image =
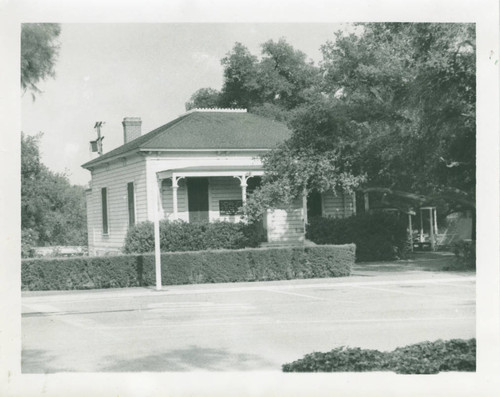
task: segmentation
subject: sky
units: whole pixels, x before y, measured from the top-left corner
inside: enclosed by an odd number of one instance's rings
[[[220,61],[232,48],[235,42],[241,42],[255,55],[261,55],[260,45],[270,39],[277,40],[283,37],[295,48],[302,51],[317,64],[321,59],[320,46],[330,40],[334,40],[334,33],[339,30],[350,30],[350,25],[333,23],[285,24],[207,24],[197,23],[143,24],[61,24],[60,51],[55,68],[56,76],[40,83],[39,88],[44,92],[33,99],[29,92],[24,94],[21,101],[22,132],[29,135],[43,133],[40,143],[41,161],[53,171],[65,173],[72,184],[87,185],[90,180],[90,172],[80,166],[96,156],[89,150],[89,141],[96,138],[96,132],[93,128],[96,121],[105,121],[102,129],[104,153],[123,144],[123,128],[121,123],[124,117],[141,117],[143,134],[174,119],[185,112],[185,104],[196,90],[205,87],[220,89],[222,85],[223,70]]]

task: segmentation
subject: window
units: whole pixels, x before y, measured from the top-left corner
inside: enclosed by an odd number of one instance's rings
[[[129,221],[129,225],[131,226],[135,224],[135,207],[134,188],[134,184],[135,183],[131,182],[127,184],[128,200],[128,207]]]
[[[219,203],[219,209],[220,215],[242,215],[243,213],[241,209],[243,205],[243,204],[242,200],[220,200]]]
[[[108,218],[107,197],[107,188],[102,188],[101,191],[102,214],[102,230],[103,234],[108,234]]]

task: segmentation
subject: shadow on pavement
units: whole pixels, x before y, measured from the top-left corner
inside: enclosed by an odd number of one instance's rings
[[[236,371],[255,370],[255,368],[268,368],[275,365],[257,355],[249,354],[238,354],[232,353],[225,349],[204,348],[196,346],[191,346],[184,349],[167,350],[159,354],[149,355],[144,357],[124,360],[117,360],[112,357],[103,358],[103,361],[115,361],[111,364],[100,368],[99,371],[108,372],[131,372],[148,371],[152,372],[173,371],[193,371],[197,370],[220,371]]]
[[[55,355],[47,354],[47,351],[38,349],[23,349],[21,353],[21,373],[37,373],[41,374],[61,372],[67,371],[59,368],[52,367],[48,364],[55,359]]]
[[[353,268],[352,276],[365,276],[367,277],[380,275],[380,273],[389,272],[424,271],[437,272],[464,273],[474,273],[474,270],[461,269],[457,268],[454,254],[447,252],[421,252],[409,254],[408,258],[399,260],[391,261],[363,262],[356,263]]]

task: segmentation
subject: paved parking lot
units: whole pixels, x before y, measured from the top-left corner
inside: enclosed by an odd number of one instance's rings
[[[283,363],[290,362],[314,351],[327,351],[342,345],[385,350],[427,340],[475,337],[475,273],[457,273],[406,268],[374,266],[356,266],[353,276],[346,278],[180,286],[169,286],[160,291],[144,288],[90,291],[52,292],[23,292],[22,305],[22,373],[47,373],[71,371],[183,371],[202,370],[219,371],[280,370]]]

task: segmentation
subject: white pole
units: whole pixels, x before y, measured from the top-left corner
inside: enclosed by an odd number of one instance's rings
[[[412,253],[413,251],[413,236],[412,221],[411,214],[408,214],[408,219],[409,231],[410,249]]]
[[[434,208],[434,227],[436,236],[438,234],[437,217],[437,210],[438,209]]]
[[[429,215],[430,215],[429,219],[430,225],[430,237],[431,249],[434,250],[435,248],[434,233],[433,214],[433,210],[431,207],[429,210]]]
[[[155,214],[154,219],[154,228],[155,250],[155,265],[156,275],[155,273],[156,281],[156,290],[162,290],[161,275],[161,262],[160,239],[159,214],[160,210],[161,196],[159,188],[160,184],[158,179],[157,188],[157,193],[156,207],[154,213]]]
[[[420,208],[420,239],[421,244],[424,240],[423,233],[423,218],[422,211],[424,211]]]

